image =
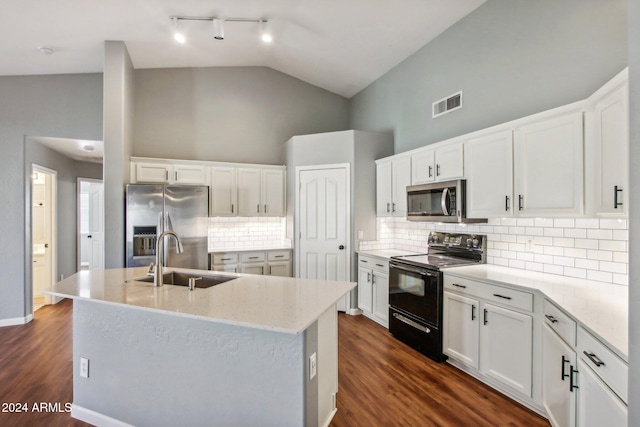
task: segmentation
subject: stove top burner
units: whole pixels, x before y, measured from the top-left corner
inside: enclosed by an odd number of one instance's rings
[[[428,267],[442,268],[465,265],[474,264],[478,263],[478,261],[462,258],[441,255],[420,254],[416,255],[409,255],[393,257],[393,259],[410,263],[416,265]]]

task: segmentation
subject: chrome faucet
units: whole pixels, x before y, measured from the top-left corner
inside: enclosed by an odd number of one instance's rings
[[[176,240],[177,244],[176,251],[177,253],[181,253],[184,251],[183,246],[179,237],[175,232],[171,231],[164,231],[158,238],[156,244],[156,257],[154,275],[154,286],[157,287],[163,286],[163,262],[164,236],[173,236]]]

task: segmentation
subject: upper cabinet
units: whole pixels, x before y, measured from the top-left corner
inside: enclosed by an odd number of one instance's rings
[[[131,183],[138,183],[182,184],[189,185],[207,185],[206,166],[199,164],[191,164],[187,162],[173,161],[168,160],[164,161],[157,161],[161,159],[152,159],[152,161],[141,160],[131,161]]]
[[[597,216],[616,217],[626,217],[628,213],[629,149],[629,124],[628,86],[626,78],[618,77],[616,83],[612,89],[606,91],[597,97],[593,113],[587,115],[587,119],[592,119],[593,144],[594,202],[594,212]]]
[[[486,218],[510,216],[513,212],[513,145],[512,130],[498,132],[472,139],[466,142],[464,148],[464,161],[467,180],[467,217],[472,218]]]
[[[248,168],[239,168],[237,171],[238,193],[238,211],[240,216],[283,216],[286,214],[285,209],[285,174],[284,169]]]
[[[411,185],[428,183],[436,181],[443,181],[460,178],[464,177],[463,160],[463,144],[459,142],[457,143],[450,143],[434,148],[425,148],[413,153],[411,157]]]
[[[236,167],[215,166],[210,168],[209,177],[210,175],[210,216],[233,216],[238,215],[237,187],[236,176]]]
[[[407,213],[407,204],[406,187],[411,185],[411,158],[407,156],[403,156],[384,161],[376,162],[376,203],[378,216],[397,216],[404,217]]]
[[[583,112],[579,112],[537,122],[519,127],[514,134],[514,209],[517,215],[542,217],[565,216],[580,216],[583,212]]]

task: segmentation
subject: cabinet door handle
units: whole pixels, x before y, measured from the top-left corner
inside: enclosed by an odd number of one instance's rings
[[[269,269],[269,275],[272,275],[272,267],[270,264]]]
[[[511,297],[498,294],[493,294],[493,296],[507,300],[511,300],[512,299]]]
[[[433,168],[430,164],[428,167],[428,176],[429,178],[433,177]]]
[[[561,376],[561,380],[564,381],[565,379],[565,378],[569,377],[569,374],[566,374],[565,371],[565,365],[566,363],[570,363],[570,360],[568,359],[563,355],[562,354],[562,359]]]
[[[387,205],[387,207],[386,212],[389,213],[390,211],[390,203],[385,204]]]
[[[169,172],[168,170],[164,171],[166,172],[165,175],[165,180],[168,181],[169,179]]]
[[[371,273],[367,273],[367,282],[371,282]]]
[[[489,310],[485,309],[483,311],[483,324],[486,325],[488,324],[487,313],[488,315],[488,311]]]
[[[375,278],[376,277],[375,274],[372,274],[372,284],[375,284],[376,283]]]
[[[558,323],[558,321],[555,317],[551,315],[545,314],[545,317],[552,323]]]
[[[178,171],[176,171],[174,172],[175,180],[176,181],[178,181]]]
[[[597,366],[595,367],[605,366],[605,363],[600,360],[593,352],[587,351],[586,350],[582,352]]]
[[[264,207],[264,211],[262,212],[267,213],[267,204],[265,204]]]
[[[471,314],[471,320],[474,321],[476,317],[475,314],[475,309],[476,309],[475,305],[472,305]]]
[[[519,200],[519,205],[518,207],[520,211],[524,209],[524,202],[523,204],[524,199],[523,195],[520,195],[518,196]]]
[[[571,364],[570,369],[570,392],[573,392],[574,389],[578,389],[579,388],[578,386],[574,384],[574,380],[577,376],[578,370],[574,369],[574,368]]]
[[[396,210],[396,205],[394,201],[392,204],[392,212],[394,212],[395,214]]]
[[[510,203],[509,205],[510,198],[507,194],[505,197],[505,211],[507,211],[507,213],[510,209]]]
[[[258,203],[257,206],[257,213],[261,212],[259,211],[259,207],[260,207]]]
[[[461,288],[467,288],[467,286],[465,285],[461,285],[456,283],[452,283],[452,287],[453,286]]]
[[[440,174],[440,166],[438,163],[436,166],[436,176],[440,176],[441,172]]]
[[[623,205],[623,203],[619,202],[618,201],[618,193],[624,191],[616,185],[615,187],[614,185],[614,209],[617,209],[618,207]]]

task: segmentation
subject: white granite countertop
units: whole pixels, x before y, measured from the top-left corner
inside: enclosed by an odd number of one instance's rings
[[[146,276],[147,267],[82,271],[55,284],[43,293],[69,298],[95,301],[103,303],[129,306],[147,310],[160,311],[180,316],[199,318],[216,322],[295,334],[301,333],[315,322],[317,318],[357,284],[353,282],[326,281],[270,276],[248,275],[196,270],[165,268],[165,273],[172,271],[194,272],[203,275],[237,276],[237,278],[208,288],[197,288],[190,292],[187,286],[167,285],[155,288],[152,283],[129,280]]]
[[[628,360],[628,288],[624,286],[571,278],[563,276],[535,272],[499,266],[485,264],[479,265],[457,267],[444,270],[445,274],[488,282],[517,288],[538,291],[562,308],[581,325],[605,342],[621,357],[626,361]]]
[[[361,250],[356,252],[359,254],[371,256],[380,258],[387,259],[387,260],[393,256],[413,255],[418,253],[404,250],[392,249],[382,249],[380,250]]]

